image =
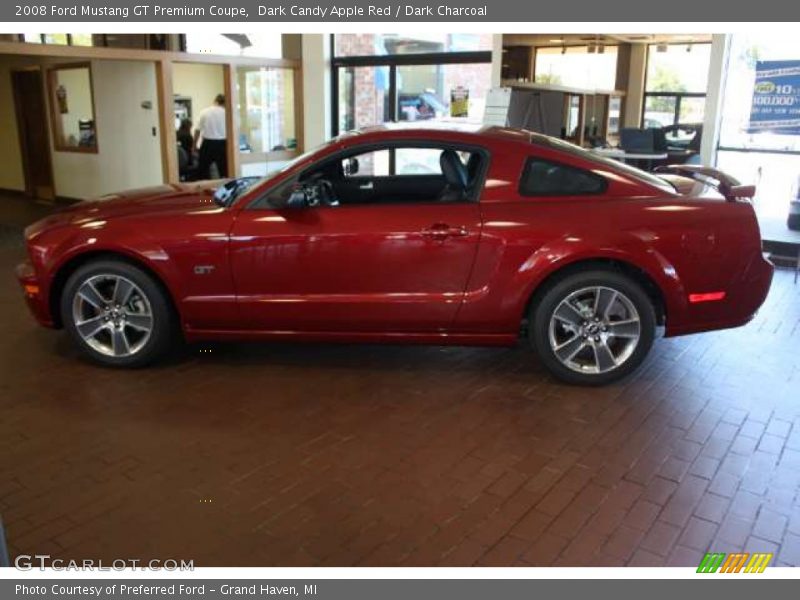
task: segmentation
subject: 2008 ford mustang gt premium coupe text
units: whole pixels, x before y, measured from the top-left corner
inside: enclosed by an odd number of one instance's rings
[[[25,232],[29,259],[17,268],[31,311],[44,326],[64,328],[86,355],[107,366],[141,366],[161,355],[179,332],[188,340],[279,339],[481,345],[512,345],[523,335],[552,374],[570,383],[604,384],[632,372],[646,357],[659,326],[670,336],[743,325],[765,301],[773,271],[762,255],[758,224],[748,199],[754,190],[712,169],[676,167],[654,176],[546,136],[502,128],[457,129],[386,126],[341,136],[265,179],[240,178],[214,188],[212,183],[177,185],[126,192],[80,203],[31,225]]]

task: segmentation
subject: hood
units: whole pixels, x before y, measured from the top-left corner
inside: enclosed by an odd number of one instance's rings
[[[70,208],[75,211],[84,212],[88,210],[105,215],[118,215],[137,213],[161,212],[169,209],[195,206],[199,204],[206,204],[213,201],[213,195],[216,190],[225,180],[208,180],[197,182],[156,186],[129,190],[106,195],[79,203]]]
[[[214,191],[227,180],[221,179],[186,183],[182,183],[129,190],[82,201],[59,210],[28,227],[25,231],[25,237],[30,240],[46,230],[72,225],[80,225],[112,218],[173,214],[179,214],[205,207],[214,206]]]
[[[43,230],[66,225],[87,223],[93,221],[130,216],[145,216],[153,214],[178,213],[212,205],[214,191],[226,180],[208,180],[199,182],[165,185],[128,190],[79,202],[61,209],[30,226],[26,231],[26,236],[30,237]]]

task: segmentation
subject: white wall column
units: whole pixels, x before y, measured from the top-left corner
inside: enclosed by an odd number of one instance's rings
[[[648,46],[645,44],[632,44],[630,52],[630,57],[627,86],[626,91],[624,117],[623,123],[625,127],[630,127],[637,128],[641,126],[642,118],[646,75],[647,59],[647,52]]]
[[[503,34],[492,34],[491,77],[491,88],[499,87],[501,83],[503,56]]]
[[[332,118],[330,48],[330,34],[302,34],[303,117],[304,121],[303,132],[304,150],[310,150],[330,139]]]
[[[702,139],[701,144],[701,164],[708,166],[715,166],[717,161],[717,151],[722,115],[722,100],[724,92],[730,44],[730,34],[713,34],[710,57]]]

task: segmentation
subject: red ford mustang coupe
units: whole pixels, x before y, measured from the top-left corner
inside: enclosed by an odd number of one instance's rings
[[[176,185],[122,193],[76,204],[26,229],[29,260],[17,268],[31,311],[44,326],[65,328],[82,352],[106,366],[141,366],[161,355],[180,331],[187,340],[307,340],[482,345],[512,345],[525,337],[551,373],[569,383],[602,384],[622,377],[641,365],[661,325],[667,337],[746,324],[763,302],[771,283],[772,267],[762,256],[760,234],[749,198],[753,190],[712,169],[680,167],[656,177],[555,139],[523,131],[498,128],[466,129],[379,127],[340,137],[264,179],[243,178],[220,184]]]

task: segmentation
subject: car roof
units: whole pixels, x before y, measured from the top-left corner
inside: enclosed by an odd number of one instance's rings
[[[337,138],[344,142],[353,141],[361,137],[369,138],[374,137],[380,138],[393,133],[402,133],[404,137],[426,137],[432,133],[453,134],[468,137],[490,139],[519,143],[534,144],[551,149],[564,151],[566,143],[556,138],[529,130],[470,122],[466,122],[461,119],[441,119],[437,120],[404,122],[393,122],[370,126],[340,134]]]
[[[423,136],[432,132],[464,134],[465,136],[484,137],[521,142],[531,142],[531,131],[489,125],[473,122],[466,122],[460,119],[440,119],[438,120],[402,122],[374,125],[351,131],[341,135],[342,138],[347,138],[365,136],[374,136],[379,137],[383,134],[402,133],[411,136],[416,134]]]

